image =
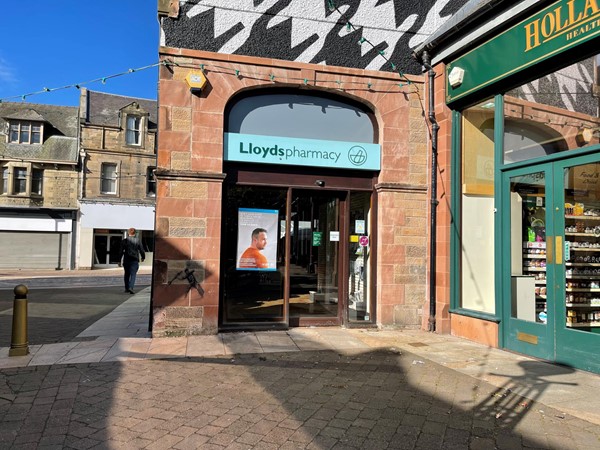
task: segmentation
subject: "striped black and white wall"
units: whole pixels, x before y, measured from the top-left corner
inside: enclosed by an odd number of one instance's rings
[[[421,72],[420,65],[411,57],[412,49],[423,41],[468,0],[180,0],[178,18],[164,17],[161,24],[161,46],[201,50],[229,54],[244,55],[355,68],[390,71],[400,70],[406,73],[417,74]]]

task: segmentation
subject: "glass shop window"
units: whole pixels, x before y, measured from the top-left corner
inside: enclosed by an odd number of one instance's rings
[[[527,83],[504,94],[504,118],[505,122],[504,141],[504,162],[509,163],[528,160],[570,150],[596,145],[600,143],[600,127],[598,94],[600,82],[600,56],[596,55]]]
[[[494,110],[494,99],[489,99],[463,111],[461,126],[462,171],[460,248],[461,262],[461,274],[460,307],[480,312],[495,314],[494,269]]]
[[[317,95],[309,93],[300,93],[296,90],[278,89],[267,90],[247,91],[227,106],[227,115],[226,132],[297,138],[305,138],[354,142],[376,143],[378,141],[376,123],[372,113],[363,105],[323,93]]]
[[[154,250],[154,231],[147,230],[143,230],[142,232],[141,230],[141,240],[143,248],[146,253],[155,251]]]

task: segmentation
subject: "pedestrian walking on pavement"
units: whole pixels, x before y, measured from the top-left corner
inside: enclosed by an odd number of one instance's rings
[[[145,260],[145,253],[141,243],[136,236],[136,228],[128,228],[128,236],[121,241],[120,253],[124,270],[124,278],[125,292],[127,293],[134,294],[134,290],[136,277],[139,267],[139,262]]]

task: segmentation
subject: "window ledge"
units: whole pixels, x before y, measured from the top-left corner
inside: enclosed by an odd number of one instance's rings
[[[448,311],[452,314],[455,314],[470,317],[484,320],[497,323],[501,323],[501,318],[494,314],[493,314],[466,309],[460,308],[452,308]]]
[[[24,142],[10,141],[6,143],[8,144],[6,145],[17,146],[41,146],[44,144],[40,143],[34,143]]]

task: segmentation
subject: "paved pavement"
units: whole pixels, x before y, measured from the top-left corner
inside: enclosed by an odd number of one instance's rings
[[[8,357],[8,348],[0,348],[0,448],[205,449],[328,449],[332,448],[485,449],[499,448],[600,449],[600,376],[490,348],[455,337],[413,330],[353,330],[338,328],[307,328],[273,332],[236,333],[180,338],[151,339],[147,330],[149,287],[134,296],[80,334],[73,342],[31,346],[28,357]]]

